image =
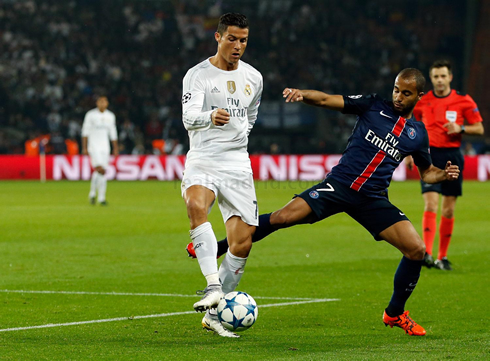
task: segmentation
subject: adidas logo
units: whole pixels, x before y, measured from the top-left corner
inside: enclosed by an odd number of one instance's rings
[[[216,86],[211,90],[211,93],[220,93],[220,92]]]

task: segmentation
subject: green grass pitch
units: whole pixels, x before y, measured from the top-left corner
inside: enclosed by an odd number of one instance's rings
[[[259,316],[255,325],[238,339],[223,339],[200,328],[201,314],[192,313],[192,304],[198,299],[194,292],[205,285],[197,261],[186,258],[184,247],[189,242],[187,217],[178,182],[108,182],[108,207],[92,206],[88,203],[89,182],[0,182],[0,360],[405,360],[490,360],[490,340],[488,308],[490,244],[489,239],[490,183],[464,182],[464,197],[458,200],[455,229],[448,255],[455,268],[452,272],[423,269],[419,284],[407,305],[414,319],[428,330],[426,337],[409,337],[400,329],[386,328],[380,319],[390,298],[394,273],[401,256],[398,251],[384,242],[375,242],[364,229],[345,215],[338,215],[314,225],[304,225],[277,232],[254,246],[238,289],[254,296],[259,305]],[[312,183],[288,183],[267,182],[256,184],[260,213],[276,210]],[[392,183],[390,199],[404,211],[420,231],[423,205],[418,182]],[[219,239],[224,236],[224,226],[216,206],[209,218]],[[337,301],[295,304],[300,299],[338,299]],[[260,307],[272,304],[285,304],[272,307]]]

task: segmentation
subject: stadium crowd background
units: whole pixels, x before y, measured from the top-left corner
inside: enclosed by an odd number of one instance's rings
[[[453,88],[466,92],[472,51],[467,41],[478,37],[478,30],[472,21],[478,20],[478,1],[419,0],[407,1],[313,0],[260,0],[222,1],[186,0],[175,1],[83,0],[0,0],[0,154],[23,154],[26,141],[50,134],[50,152],[57,154],[68,152],[66,139],[79,144],[82,121],[86,112],[95,107],[95,95],[105,94],[109,97],[111,110],[116,114],[121,154],[184,154],[188,148],[187,134],[181,122],[181,88],[183,75],[192,66],[215,53],[216,45],[213,37],[219,16],[225,12],[234,11],[246,14],[251,24],[249,45],[243,59],[261,71],[264,77],[264,92],[258,120],[250,139],[250,153],[340,153],[353,127],[354,118],[299,105],[284,106],[281,94],[284,87],[312,88],[338,94],[357,94],[375,91],[385,97],[391,97],[393,77],[404,67],[418,67],[427,75],[430,64],[436,59],[447,58],[454,63]],[[469,147],[470,152],[484,153],[490,151],[482,137]],[[154,149],[153,140],[165,141],[160,150]],[[490,114],[482,111],[487,130]],[[468,91],[478,103],[480,98]]]

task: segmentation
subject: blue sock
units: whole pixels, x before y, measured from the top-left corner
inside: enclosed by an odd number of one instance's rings
[[[276,229],[273,228],[270,223],[270,219],[271,213],[267,214],[263,214],[259,216],[259,226],[257,226],[254,234],[252,237],[252,242],[256,242],[264,238],[275,231]],[[218,249],[217,254],[219,258],[222,255],[227,252],[228,248],[228,242],[226,238],[218,242]]]
[[[267,214],[263,214],[259,216],[259,225],[256,229],[254,234],[252,237],[252,242],[256,242],[264,238],[275,231],[277,229],[274,229],[271,225],[270,221],[271,213]]]
[[[388,307],[386,309],[387,316],[393,317],[401,315],[404,311],[406,302],[411,295],[418,281],[423,261],[421,260],[411,260],[403,256],[395,274],[394,281],[394,291]]]

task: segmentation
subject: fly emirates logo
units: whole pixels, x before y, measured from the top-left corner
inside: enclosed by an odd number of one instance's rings
[[[223,108],[230,114],[231,117],[243,118],[246,114],[247,108],[240,105],[240,101],[239,99],[231,98],[227,98],[227,108]],[[213,110],[219,107],[216,106],[212,106]]]
[[[396,147],[398,145],[399,141],[390,133],[387,134],[385,140],[375,134],[372,130],[369,129],[365,137],[366,140],[377,147],[382,150],[396,160],[400,162],[402,160],[402,156]]]

